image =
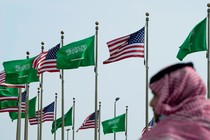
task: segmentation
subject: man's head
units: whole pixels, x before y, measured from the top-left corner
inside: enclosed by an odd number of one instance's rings
[[[153,109],[155,114],[155,116],[163,115],[167,116],[183,110],[184,106],[187,102],[187,101],[196,96],[200,96],[200,95],[204,96],[206,92],[205,84],[204,83],[200,77],[196,72],[194,68],[192,63],[178,63],[165,68],[156,74],[151,78],[149,86],[152,91],[154,98],[151,100],[150,105]]]

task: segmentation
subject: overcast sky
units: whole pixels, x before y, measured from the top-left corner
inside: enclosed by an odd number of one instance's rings
[[[168,65],[180,62],[176,57],[179,47],[183,42],[193,27],[199,22],[207,16],[207,6],[208,0],[196,0],[192,1],[188,0],[176,0],[172,1],[166,0],[107,0],[103,1],[91,0],[78,0],[74,1],[66,0],[59,1],[51,0],[42,1],[38,0],[30,2],[26,0],[16,1],[2,0],[0,3],[0,37],[1,43],[0,62],[26,58],[26,51],[30,51],[30,57],[38,55],[41,51],[41,42],[45,43],[45,51],[60,43],[60,31],[64,31],[64,45],[74,41],[80,40],[95,34],[95,22],[99,21],[99,28],[98,45],[99,49],[98,58],[98,98],[102,105],[102,112],[101,121],[112,118],[114,114],[114,101],[116,97],[121,97],[117,104],[117,115],[124,114],[128,105],[128,140],[136,140],[141,136],[141,132],[145,125],[145,73],[144,59],[140,58],[132,58],[109,64],[103,66],[103,61],[109,58],[109,52],[106,43],[111,40],[134,32],[145,26],[145,13],[149,12],[149,57],[149,78],[159,70]],[[67,112],[73,103],[73,98],[76,98],[76,110],[75,129],[77,130],[88,115],[94,112],[95,108],[95,78],[94,67],[90,66],[72,70],[65,70],[64,74],[65,102],[65,112]],[[61,83],[58,73],[44,73],[43,108],[55,100],[54,93],[58,93],[58,110],[57,118],[61,116]],[[12,122],[7,113],[0,113],[0,121],[1,139],[8,140],[14,140],[16,137],[16,121]],[[193,62],[198,72],[207,84],[207,61],[205,52],[199,52],[187,56],[182,62]],[[94,140],[94,129],[87,129],[75,133],[75,140]],[[53,139],[51,132],[51,122],[45,122],[43,125],[43,140]],[[37,140],[37,126],[29,126],[29,140]],[[38,83],[31,83],[29,91],[30,93],[29,98],[35,97],[37,94]],[[113,139],[113,134],[104,135],[101,127],[101,140],[109,140]],[[116,133],[117,139],[121,140],[125,138],[124,132]],[[57,132],[57,140],[61,140],[61,128]],[[24,136],[24,121],[22,118],[22,133],[21,140]],[[152,111],[149,107],[149,121],[152,117]],[[149,89],[149,99],[153,97]],[[72,130],[69,135],[71,140],[72,134]],[[0,67],[3,71],[3,64]]]

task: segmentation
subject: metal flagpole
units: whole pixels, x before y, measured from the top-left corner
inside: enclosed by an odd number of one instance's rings
[[[38,92],[38,119],[37,132],[37,140],[39,140],[40,136],[40,88],[39,87],[37,88]]]
[[[28,140],[28,107],[29,93],[29,85],[27,82],[26,87],[26,93],[25,108],[25,127],[24,140]],[[27,56],[27,60],[29,57],[29,53],[30,55],[29,51],[26,52]]]
[[[116,109],[117,111],[116,106],[117,101],[121,98],[117,97],[116,96],[114,103],[114,119],[116,116]],[[114,140],[116,140],[116,133],[114,133]]]
[[[127,124],[128,120],[128,106],[126,106],[126,119],[125,126],[126,124],[125,133],[125,140],[127,140],[127,128],[128,124],[127,126],[128,122]]]
[[[62,100],[61,98],[62,102],[61,100],[62,106],[61,105],[62,109],[61,107],[62,117],[62,127],[61,140],[64,140],[64,122],[65,124],[64,119],[64,71],[62,68],[61,73],[61,78],[62,90],[61,88],[62,92]],[[65,32],[61,31],[61,47],[63,47],[64,33]]]
[[[72,131],[72,140],[74,140],[74,134],[75,128],[74,130],[75,126],[75,98],[73,98],[73,118]]]
[[[40,139],[38,140],[42,140],[42,116],[43,102],[43,74],[41,74],[40,79],[41,77],[40,86],[41,90],[40,88],[41,92],[40,93],[40,114],[39,112],[40,116],[40,134],[39,132],[40,136]],[[41,52],[45,51],[44,50],[44,42],[41,42],[41,46],[42,44],[41,48]]]
[[[147,15],[146,20],[146,46],[145,44],[146,52],[146,58],[145,62],[146,72],[146,100],[145,103],[146,101],[145,107],[146,113],[145,117],[146,115],[145,121],[146,131],[148,128],[148,26],[149,16],[148,18],[149,14],[150,13],[146,13],[146,17]]]
[[[22,113],[21,109],[22,97],[22,92],[21,88],[18,88],[18,114],[17,127],[16,136],[16,140],[21,140],[21,111]]]
[[[56,140],[56,126],[57,112],[57,93],[55,93],[55,100],[54,113],[54,131],[55,129],[54,136],[54,140]]]
[[[99,102],[99,115],[98,113],[99,117],[98,116],[99,120],[98,123],[99,121],[98,126],[98,140],[100,140],[100,131],[101,117],[101,102]]]
[[[69,140],[69,131],[72,129],[68,128],[70,129],[66,129],[67,133],[67,140]]]
[[[95,123],[94,136],[94,140],[97,140],[97,131],[98,123],[98,119],[97,114],[98,116],[97,112],[98,104],[97,106],[98,102],[98,86],[97,88],[98,84],[98,67],[97,69],[98,63],[98,32],[99,26],[98,28],[99,23],[97,22],[95,22],[96,27],[95,28],[96,32],[95,33],[95,69],[94,67],[95,75]]]
[[[208,31],[207,39],[208,43],[208,47],[206,48],[208,48],[207,55],[207,61],[208,65],[207,63],[208,67],[207,70],[208,74],[207,72],[208,78],[208,85],[207,89],[208,87],[208,92],[207,97],[210,98],[210,55],[209,57],[210,53],[210,47],[209,49],[210,45],[210,39],[209,41],[210,32],[209,27],[210,29],[210,8],[209,10],[210,6],[210,3],[208,3],[207,6],[208,7],[207,12],[208,18],[207,16],[208,22],[207,31],[208,29],[207,33]]]

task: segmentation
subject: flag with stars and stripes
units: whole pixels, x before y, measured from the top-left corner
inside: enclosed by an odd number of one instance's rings
[[[136,32],[129,35],[124,36],[113,40],[108,42],[107,43],[109,50],[110,54],[110,58],[109,59],[104,61],[103,64],[106,64],[122,60],[128,58],[135,57],[144,58],[144,26],[143,28]]]
[[[148,124],[148,129],[146,131],[146,127],[144,127],[144,129],[142,131],[142,135],[147,131],[148,131],[152,129],[154,127],[155,123],[154,116]]]
[[[84,129],[95,128],[95,120],[96,116],[95,118],[95,112],[91,114],[84,120],[84,121],[80,127],[76,132],[80,131],[78,130]],[[97,118],[99,118],[99,111],[97,111]]]
[[[0,86],[4,86],[10,88],[25,88],[25,85],[23,84],[9,84],[5,83],[5,75],[6,77],[5,71],[1,71],[0,74]]]
[[[47,106],[43,108],[42,113],[42,123],[46,121],[53,121],[54,119],[54,102],[53,102]],[[36,111],[36,116],[32,118],[29,118],[30,125],[34,125],[38,124],[39,116],[39,111]]]
[[[18,100],[3,100],[5,101],[1,101],[0,104],[0,113],[3,112],[18,112]],[[22,96],[21,101],[21,112],[24,112],[25,110],[26,93],[26,91],[24,91],[23,93],[22,91],[22,94],[21,98]]]
[[[59,72],[59,71],[56,67],[56,57],[57,59],[56,54],[57,52],[60,48],[60,44],[57,45],[49,50],[41,53],[33,60],[33,68],[37,69],[39,75],[40,74],[41,74],[45,72]]]

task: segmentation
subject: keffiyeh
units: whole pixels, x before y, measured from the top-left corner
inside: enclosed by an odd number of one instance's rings
[[[159,96],[159,99],[155,108],[154,109],[157,114],[166,116],[166,118],[157,123],[155,127],[146,133],[140,140],[210,140],[210,101],[206,99],[206,87],[203,81],[200,77],[196,72],[192,66],[186,65],[174,70],[168,70],[172,68],[171,67],[165,69],[158,73],[161,73],[159,77],[156,74],[156,80],[152,79],[149,86],[154,94]],[[167,73],[167,70],[172,71]],[[177,68],[173,66],[173,68]]]

